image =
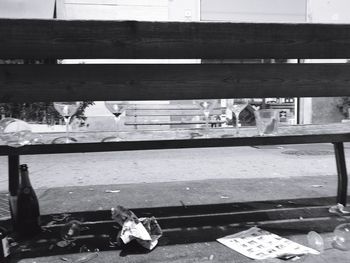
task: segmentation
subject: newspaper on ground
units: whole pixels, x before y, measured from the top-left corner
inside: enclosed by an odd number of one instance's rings
[[[217,241],[230,248],[252,259],[257,259],[280,258],[294,256],[298,256],[306,254],[320,254],[317,250],[304,246],[292,241],[257,227],[253,227],[249,229],[232,235],[231,235],[217,239]]]

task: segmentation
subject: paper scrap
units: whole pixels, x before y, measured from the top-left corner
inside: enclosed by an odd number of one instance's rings
[[[217,241],[230,248],[252,259],[261,259],[276,258],[280,257],[284,255],[293,255],[314,254],[319,254],[319,252],[315,250],[269,232],[261,229],[257,227],[253,227],[249,229],[232,235],[217,239]]]
[[[349,214],[350,212],[344,209],[347,209],[341,204],[339,203],[335,205],[330,207],[329,210],[330,213],[337,214],[341,214],[339,215],[345,214]]]
[[[142,246],[150,250],[151,250],[157,245],[158,241],[162,234],[162,231],[157,221],[154,217],[146,218],[138,218],[132,211],[125,208],[121,206],[116,207],[111,209],[112,219],[116,221],[122,228],[118,235],[117,239],[121,239],[125,245],[134,239]]]
[[[119,190],[105,190],[106,193],[118,193],[121,191]]]

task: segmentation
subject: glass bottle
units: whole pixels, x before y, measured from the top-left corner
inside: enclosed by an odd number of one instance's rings
[[[26,164],[22,164],[20,167],[20,186],[18,194],[17,205],[17,223],[18,231],[21,236],[27,237],[31,237],[35,235],[41,231],[40,224],[40,215],[38,199],[32,186],[29,177],[28,168]]]

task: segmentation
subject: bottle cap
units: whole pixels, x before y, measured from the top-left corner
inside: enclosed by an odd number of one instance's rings
[[[20,169],[23,170],[27,170],[28,168],[27,164],[22,164],[21,166],[20,164]]]

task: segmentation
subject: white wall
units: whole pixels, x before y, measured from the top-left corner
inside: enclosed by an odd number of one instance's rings
[[[131,20],[154,21],[168,21],[168,0],[57,0],[57,17],[67,19],[78,19],[101,20]]]
[[[3,18],[37,18],[48,19],[53,18],[54,12],[54,8],[55,0],[0,0],[0,17]]]
[[[168,5],[169,11],[169,20],[172,21],[200,21],[201,14],[200,11],[200,0],[169,0],[169,7]]]
[[[206,21],[228,21],[251,22],[306,22],[306,0],[214,0],[201,0],[201,20]]]
[[[308,0],[308,21],[314,23],[350,23],[350,0]]]

